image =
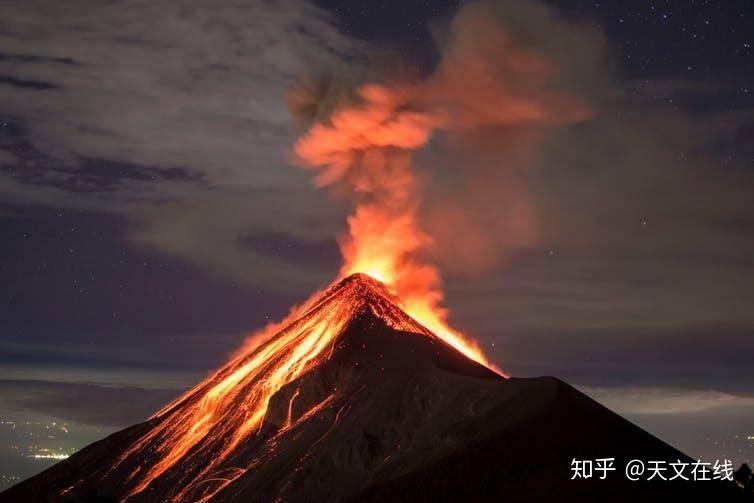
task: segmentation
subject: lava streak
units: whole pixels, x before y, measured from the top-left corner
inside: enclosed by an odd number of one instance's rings
[[[225,367],[152,417],[160,420],[159,424],[127,450],[119,459],[119,463],[147,448],[156,452],[160,458],[139,479],[128,496],[142,492],[157,478],[185,457],[190,450],[211,451],[205,458],[214,460],[194,473],[192,479],[205,479],[219,462],[225,461],[236,446],[260,427],[271,398],[280,388],[306,372],[332,343],[358,306],[357,302],[339,304],[340,312],[332,311],[333,304],[323,304],[321,300],[313,306],[305,306],[289,314],[289,320],[297,320],[259,346],[249,348]],[[183,491],[176,496],[175,501],[182,501]]]
[[[129,481],[132,485],[126,499],[143,491],[158,481],[163,475],[171,478],[177,489],[172,501],[206,501],[249,469],[251,465],[227,471],[238,445],[254,436],[262,425],[272,396],[285,386],[330,357],[338,338],[349,322],[367,309],[394,329],[434,337],[433,333],[396,307],[398,300],[386,286],[365,275],[357,274],[343,280],[323,292],[317,293],[306,303],[293,311],[283,323],[285,327],[278,331],[279,324],[267,328],[261,344],[249,346],[223,368],[153,416],[154,427],[130,446],[121,456],[110,472],[128,459],[138,459],[146,451],[156,456],[156,460],[131,474]],[[325,406],[323,402],[294,421],[290,409],[280,431],[292,428]]]

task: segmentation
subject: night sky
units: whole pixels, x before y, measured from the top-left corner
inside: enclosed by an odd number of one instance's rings
[[[80,433],[64,447],[72,449],[148,415],[156,406],[216,368],[253,330],[282,317],[293,304],[334,278],[341,262],[336,238],[344,229],[348,203],[312,186],[309,173],[292,165],[291,146],[299,132],[286,110],[284,94],[302,76],[327,69],[338,76],[389,58],[418,74],[432,72],[444,26],[465,1],[286,1],[135,0],[130,2],[6,0],[0,8],[0,420],[66,423]],[[754,3],[743,1],[549,2],[533,7],[509,1],[512,19],[521,10],[533,39],[557,48],[552,57],[564,85],[590,103],[590,119],[559,128],[542,140],[525,176],[538,217],[537,242],[511,246],[504,259],[480,272],[443,264],[452,323],[476,339],[499,366],[516,376],[557,375],[691,455],[742,461],[754,458],[754,384],[754,60]],[[45,466],[43,462],[20,467],[16,458],[40,447],[13,436],[2,423],[0,476],[25,476]],[[429,161],[442,155],[439,140],[423,153]]]

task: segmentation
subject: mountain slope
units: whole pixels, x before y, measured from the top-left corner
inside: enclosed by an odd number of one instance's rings
[[[649,494],[721,494],[727,489],[717,482],[687,483],[631,483],[618,471],[608,481],[571,481],[570,460],[616,457],[616,467],[625,459],[686,459],[683,455],[554,378],[507,379],[469,359],[426,330],[399,309],[384,286],[363,275],[350,276],[326,292],[295,321],[265,343],[239,357],[146,422],[118,432],[0,495],[2,501],[73,501],[94,497],[133,501],[394,501],[489,501],[504,498],[515,501],[569,501],[609,496],[618,502]]]

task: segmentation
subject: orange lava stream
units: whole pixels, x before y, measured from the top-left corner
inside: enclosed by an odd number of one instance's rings
[[[145,490],[171,468],[177,468],[183,477],[182,489],[172,497],[172,501],[185,501],[197,487],[204,491],[199,501],[205,501],[250,468],[234,469],[231,475],[217,476],[228,468],[220,465],[231,459],[234,450],[261,427],[272,396],[284,386],[302,375],[318,363],[329,358],[338,337],[351,319],[368,305],[375,315],[396,329],[430,335],[427,329],[385,301],[368,300],[374,289],[385,290],[381,294],[397,302],[383,285],[361,275],[357,281],[360,287],[334,289],[316,294],[300,308],[291,312],[285,322],[287,326],[257,346],[248,347],[226,366],[153,416],[157,424],[123,454],[111,471],[127,459],[145,452],[157,454],[157,461],[132,474],[135,481],[126,499]],[[295,427],[301,420],[314,414],[316,410],[308,411],[294,422],[290,415],[295,393],[288,404],[287,416],[280,427],[284,429]],[[278,331],[279,324],[266,329]],[[440,337],[457,347],[449,338]]]
[[[157,478],[195,448],[200,448],[204,444],[221,444],[222,451],[213,453],[214,462],[201,471],[208,474],[212,468],[227,457],[238,444],[260,426],[267,410],[270,398],[283,386],[306,372],[312,364],[333,341],[350,318],[354,304],[345,304],[343,312],[329,312],[325,309],[314,311],[258,347],[252,348],[216,374],[197,386],[160,413],[161,422],[121,456],[120,462],[146,447],[152,447],[160,457],[158,462],[151,466],[128,496],[141,492]],[[299,313],[292,313],[288,318],[295,319]],[[175,500],[180,501],[180,493]]]

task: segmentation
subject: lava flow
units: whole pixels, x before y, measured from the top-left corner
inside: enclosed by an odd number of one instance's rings
[[[123,453],[111,471],[128,459],[149,451],[157,458],[141,472],[139,468],[128,477],[133,484],[128,497],[141,493],[167,471],[178,466],[187,474],[188,482],[172,499],[179,501],[200,482],[208,480],[215,482],[203,497],[208,499],[243,473],[244,468],[218,478],[216,472],[241,443],[250,439],[261,427],[272,396],[287,384],[301,376],[331,355],[337,339],[349,322],[366,309],[393,329],[436,337],[432,332],[399,309],[400,301],[387,286],[363,274],[355,274],[330,287],[290,314],[285,322],[286,326],[255,347],[248,348],[216,373],[158,412],[151,419],[157,424]],[[290,427],[290,413],[284,428]],[[276,331],[276,327],[267,328],[267,332]]]

